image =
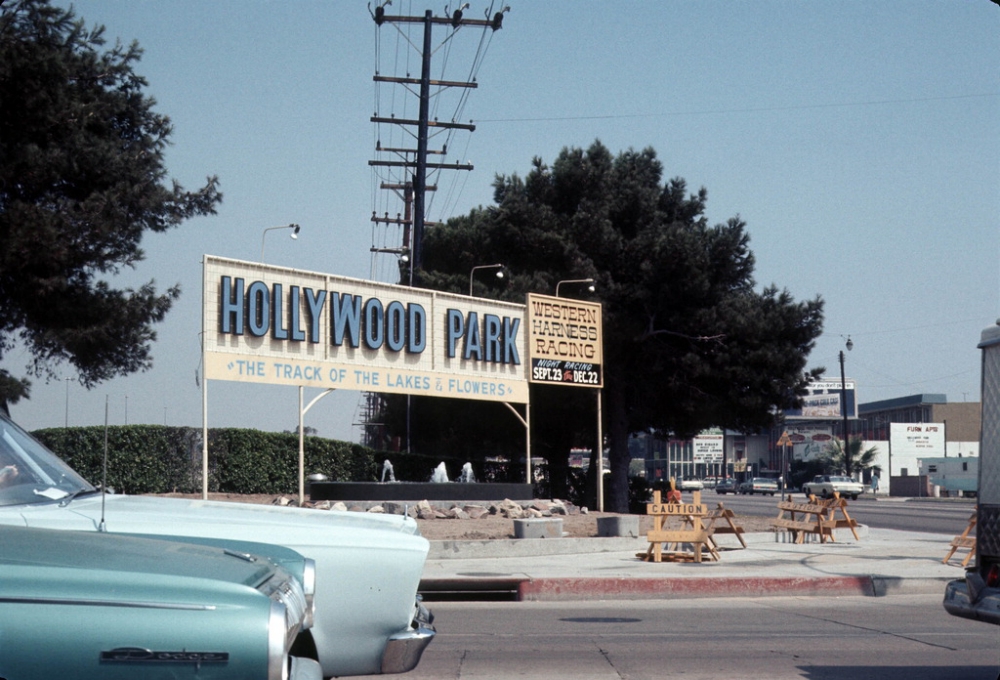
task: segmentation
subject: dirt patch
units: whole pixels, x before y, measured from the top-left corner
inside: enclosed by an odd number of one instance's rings
[[[429,540],[482,540],[514,538],[513,520],[499,515],[487,515],[477,519],[417,519],[422,535]],[[614,513],[589,512],[559,516],[563,521],[563,531],[570,537],[597,537],[597,518],[619,516]],[[243,495],[239,494],[209,493],[209,499],[223,501],[283,505],[296,502],[294,497],[269,494]],[[751,516],[738,516],[735,522],[747,532],[770,531],[771,517]],[[640,534],[644,534],[652,528],[654,518],[640,515]],[[169,493],[161,496],[201,499],[201,494],[191,494]]]

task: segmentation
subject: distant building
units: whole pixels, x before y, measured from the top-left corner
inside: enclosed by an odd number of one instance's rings
[[[630,437],[629,448],[632,458],[645,460],[645,477],[650,481],[667,480],[672,477],[676,479],[716,477],[742,477],[749,474],[777,476],[779,466],[771,466],[767,434],[759,435],[745,435],[728,430],[724,433],[718,429],[721,439],[721,451],[712,454],[696,445],[697,439],[664,438],[651,433],[637,433]]]
[[[945,440],[950,443],[975,442],[977,454],[981,419],[981,404],[977,402],[948,402],[945,394],[918,394],[903,397],[859,404],[859,421],[852,426],[851,437],[860,435],[867,440],[889,440],[889,423],[942,423],[946,425]],[[949,444],[949,454],[966,453],[956,449],[953,453]]]
[[[843,439],[843,420],[838,417],[805,418],[800,416],[772,429],[770,433],[745,435],[728,429],[721,437],[725,468],[717,455],[708,459],[695,440],[683,440],[658,436],[652,433],[636,433],[629,438],[629,449],[632,459],[645,461],[645,477],[651,481],[658,480],[731,476],[780,476],[782,456],[788,453],[788,459],[809,460],[823,452],[833,439]],[[882,470],[880,492],[887,495],[893,485],[906,495],[923,495],[934,483],[921,468],[921,458],[890,451],[890,423],[935,423],[944,425],[944,458],[964,459],[954,465],[972,467],[967,459],[979,456],[980,402],[949,403],[944,394],[917,394],[893,399],[858,404],[858,417],[850,416],[848,422],[850,438],[861,437],[866,449],[873,446],[877,449],[875,464]],[[784,432],[789,434],[793,444],[786,452],[777,443]],[[861,481],[870,484],[871,474],[861,475]],[[949,473],[955,478],[961,470],[954,470]]]
[[[932,495],[936,491],[943,495],[952,496],[970,495],[977,491],[979,462],[978,457],[949,457],[945,458],[925,458],[920,460],[920,475],[927,478],[932,490]]]

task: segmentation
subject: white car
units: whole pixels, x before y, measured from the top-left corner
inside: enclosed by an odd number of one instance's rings
[[[315,650],[295,649],[297,656],[315,656],[322,667],[323,677],[405,672],[415,667],[434,633],[429,614],[419,602],[416,594],[429,546],[411,517],[340,512],[235,503],[103,494],[77,474],[69,466],[6,417],[0,415],[0,524],[116,533],[229,539],[269,543],[289,547],[316,562],[315,622],[309,634]]]

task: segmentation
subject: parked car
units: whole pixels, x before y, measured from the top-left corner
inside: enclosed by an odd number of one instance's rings
[[[841,497],[856,500],[858,496],[864,493],[864,485],[847,476],[827,475],[817,475],[813,480],[802,485],[801,489],[804,494],[817,496],[825,499],[833,497],[834,493],[838,493]]]
[[[67,464],[0,413],[0,468],[14,468],[0,488],[0,524],[97,532],[102,525],[108,532],[124,534],[175,535],[194,538],[265,542],[283,546],[315,560],[317,583],[315,625],[304,634],[321,666],[324,677],[406,672],[415,666],[434,633],[430,615],[417,598],[417,590],[429,546],[411,517],[197,500],[103,494],[73,470]]]
[[[740,484],[739,489],[739,493],[752,495],[757,494],[774,496],[779,490],[776,479],[755,477]]]
[[[726,478],[718,481],[718,482],[715,486],[715,490],[717,494],[721,494],[723,495],[728,493],[737,494],[737,484],[733,478]]]
[[[678,483],[677,488],[682,491],[687,491],[702,490],[704,487],[702,480],[694,478],[685,478]]]
[[[142,678],[185,678],[295,680],[321,680],[319,663],[289,655],[294,641],[311,619],[310,603],[300,579],[268,557],[217,547],[109,534],[0,526],[0,677],[12,680],[22,678],[125,679]],[[283,562],[297,564],[300,574],[310,570],[303,557],[279,548]],[[270,553],[270,546],[255,545]]]

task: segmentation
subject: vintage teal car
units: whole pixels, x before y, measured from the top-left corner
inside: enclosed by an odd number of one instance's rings
[[[429,546],[412,517],[170,498],[101,494],[99,490],[4,415],[0,413],[0,470],[8,470],[0,485],[0,525],[7,525],[136,535],[181,536],[186,540],[258,541],[287,548],[315,561],[317,588],[315,622],[298,643],[295,654],[318,659],[324,677],[406,672],[415,667],[435,633],[431,616],[416,596]]]
[[[0,679],[15,680],[58,678],[91,679],[204,679],[317,680],[322,677],[318,662],[290,655],[291,646],[312,619],[311,600],[302,584],[311,578],[312,568],[308,561],[288,550],[257,544],[254,548],[273,553],[275,559],[233,548],[91,532],[60,531],[0,525]],[[291,572],[277,562],[289,564]]]

